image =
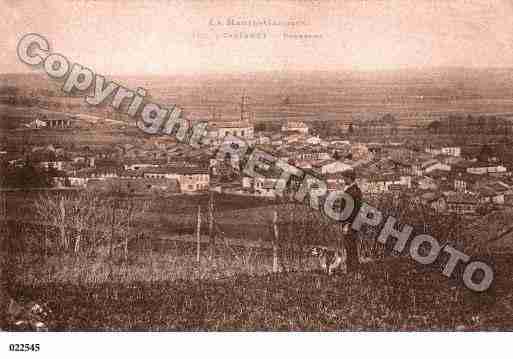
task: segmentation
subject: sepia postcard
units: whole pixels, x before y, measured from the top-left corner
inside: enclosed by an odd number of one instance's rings
[[[374,332],[395,332],[402,340],[412,332],[505,332],[513,330],[513,2],[509,0],[128,0],[50,0],[32,1],[0,0],[0,208],[0,336],[3,353],[53,351],[44,343],[45,332],[123,332],[156,339],[160,333],[192,332],[192,347],[201,347],[203,332],[222,332],[218,343],[242,332],[269,333],[268,340],[283,338],[277,332],[315,332],[308,348],[326,347],[322,339],[337,331],[338,338],[371,338]]]

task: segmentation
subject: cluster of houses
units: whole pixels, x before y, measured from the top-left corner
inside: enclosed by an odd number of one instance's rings
[[[345,188],[344,171],[356,171],[357,181],[364,194],[369,196],[387,193],[410,197],[413,202],[420,202],[441,213],[458,213],[464,215],[475,215],[513,204],[513,180],[507,166],[493,155],[472,157],[463,155],[462,147],[451,145],[429,146],[423,149],[416,148],[404,143],[354,143],[342,138],[321,138],[312,134],[304,123],[293,122],[282,125],[281,133],[258,133],[253,140],[261,149],[284,161],[299,167],[313,175],[326,181],[328,190],[341,190]],[[253,196],[276,197],[275,187],[280,178],[280,173],[270,173],[261,178],[246,177],[242,174],[229,183],[212,186],[214,190]]]
[[[10,165],[19,167],[23,166],[28,162],[40,168],[47,169],[53,169],[55,185],[59,187],[72,187],[85,188],[101,191],[112,191],[119,190],[127,193],[138,194],[158,193],[162,195],[180,193],[193,193],[209,190],[210,180],[210,173],[208,165],[208,158],[203,158],[196,153],[189,153],[178,145],[167,147],[161,143],[146,143],[142,142],[137,145],[128,144],[115,146],[111,148],[90,148],[70,149],[52,145],[34,147],[24,153],[16,151],[4,151],[1,158]],[[188,158],[185,154],[193,156]]]
[[[255,132],[252,124],[248,122],[221,122],[209,124],[208,134],[209,144],[198,149],[178,143],[170,137],[139,138],[129,143],[105,147],[66,148],[55,146],[34,147],[22,154],[16,149],[1,151],[0,157],[11,165],[19,166],[28,160],[41,167],[55,169],[60,174],[54,178],[57,185],[105,190],[120,188],[133,194],[153,192],[164,194],[183,193],[197,193],[211,190],[225,193],[272,198],[276,197],[275,185],[280,178],[280,173],[273,173],[260,178],[250,178],[220,159],[215,159],[215,149],[225,136],[236,136],[284,161],[294,165],[326,181],[329,190],[343,190],[345,186],[343,173],[347,171],[355,171],[359,185],[366,196],[387,193],[406,195],[431,207],[438,212],[471,215],[508,205],[513,194],[513,182],[510,171],[500,160],[492,155],[472,157],[463,156],[462,148],[455,146],[430,146],[424,149],[412,148],[402,143],[355,143],[339,137],[319,138],[304,122],[286,122],[278,132]]]

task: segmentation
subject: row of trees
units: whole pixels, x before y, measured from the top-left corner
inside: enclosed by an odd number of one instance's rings
[[[470,115],[466,116],[451,115],[447,119],[431,121],[427,127],[429,131],[438,134],[489,134],[508,135],[513,132],[513,125],[511,121],[497,116],[474,116]]]
[[[52,168],[47,169],[38,167],[29,162],[20,167],[9,165],[5,163],[0,164],[0,188],[45,188],[52,187],[54,184],[53,177],[58,176],[58,171]]]
[[[44,224],[48,231],[44,233],[43,244],[44,252],[63,252],[78,255],[83,252],[94,251],[100,248],[107,248],[109,261],[113,260],[115,250],[121,248],[124,262],[128,260],[130,240],[138,235],[136,221],[146,212],[150,205],[148,201],[134,197],[118,188],[114,188],[102,197],[96,192],[84,191],[67,196],[57,195],[48,195],[40,197],[34,204],[36,218]]]
[[[129,242],[139,234],[136,224],[137,219],[150,207],[147,201],[134,198],[119,190],[115,189],[104,197],[91,192],[82,192],[65,195],[61,194],[50,194],[41,196],[33,201],[34,217],[33,223],[20,223],[8,218],[8,201],[4,193],[0,191],[0,329],[5,327],[6,312],[10,299],[16,296],[18,260],[30,252],[39,254],[44,261],[49,255],[57,255],[62,258],[68,255],[79,257],[95,253],[103,253],[107,248],[107,258],[110,268],[110,278],[113,279],[113,263],[119,260],[126,263],[129,257]]]

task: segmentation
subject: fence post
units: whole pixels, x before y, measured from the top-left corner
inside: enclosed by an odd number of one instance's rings
[[[277,273],[279,271],[278,252],[278,248],[277,244],[279,239],[278,223],[278,212],[274,210],[273,221],[273,240],[272,244],[273,258],[273,273]]]
[[[61,242],[66,252],[68,248],[65,230],[66,223],[65,222],[66,218],[66,214],[63,197],[60,198],[59,207],[60,212],[59,216],[60,224],[59,223]]]
[[[209,231],[210,251],[210,259],[212,259],[214,251],[215,240],[214,229],[214,192],[210,192],[209,203],[209,218],[208,216],[209,224]]]
[[[201,206],[198,206],[197,219],[197,226],[196,230],[197,240],[197,249],[196,253],[197,257],[196,259],[199,264],[200,260],[200,238],[201,220]]]
[[[46,260],[48,256],[48,226],[45,224],[43,224],[44,230],[44,256]]]

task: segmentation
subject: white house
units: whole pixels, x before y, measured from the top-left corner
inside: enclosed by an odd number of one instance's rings
[[[38,119],[34,119],[36,120],[30,122],[30,123],[25,125],[26,127],[34,129],[38,129],[43,127],[47,127],[47,123]]]
[[[208,123],[208,137],[215,142],[221,140],[227,136],[233,136],[245,139],[254,139],[254,126],[248,122],[243,122],[237,121],[235,122],[212,122]]]
[[[285,140],[288,144],[300,142],[304,139],[304,136],[301,134],[292,134],[285,137]]]
[[[371,176],[367,178],[363,178],[359,181],[363,192],[370,193],[381,193],[390,191],[392,187],[397,188],[395,187],[411,188],[411,177],[402,175],[392,174],[377,174]]]
[[[455,157],[461,157],[461,147],[456,146],[452,146],[432,147],[430,146],[425,149],[426,152],[435,155],[440,155],[442,154]]]
[[[284,132],[298,132],[304,134],[308,134],[309,130],[309,128],[302,122],[295,122],[289,121],[282,126],[281,131]]]
[[[256,139],[256,143],[260,145],[270,144],[271,142],[271,138],[266,136],[260,136]]]
[[[175,179],[179,184],[181,192],[185,193],[190,192],[203,191],[208,190],[210,181],[209,170],[206,168],[169,167],[148,168],[143,170],[143,176],[146,178],[156,178]]]
[[[129,164],[125,164],[124,167],[125,170],[135,170],[151,168],[157,168],[158,166],[157,164],[149,163],[137,162],[136,162]]]
[[[68,179],[70,183],[71,186],[76,187],[85,187],[87,183],[88,179],[87,177],[83,176],[69,176]]]
[[[507,171],[507,168],[499,164],[494,163],[478,162],[474,164],[473,164],[468,167],[467,168],[467,172],[473,174],[499,173],[503,173]]]
[[[319,136],[310,136],[312,137],[308,137],[305,142],[312,145],[317,145],[321,144],[322,141]]]
[[[331,155],[327,152],[323,150],[319,150],[311,148],[304,148],[294,152],[295,157],[293,157],[297,160],[312,161],[320,161],[327,160],[331,159]]]
[[[243,176],[242,181],[242,187],[245,189],[250,189],[253,185],[254,181],[252,177]]]
[[[254,193],[260,196],[274,198],[276,196],[275,188],[279,180],[281,179],[277,177],[273,178],[260,177],[256,177],[254,180]]]
[[[330,174],[344,172],[353,169],[353,166],[350,165],[341,161],[335,160],[327,160],[316,164],[313,167],[317,169],[321,174]]]
[[[367,160],[371,158],[371,154],[367,146],[363,144],[357,143],[351,145],[351,150],[352,158],[356,160],[365,159]]]
[[[443,154],[456,157],[460,157],[461,155],[461,147],[450,146],[448,147],[442,147],[441,152],[442,150],[442,154]]]
[[[432,172],[436,170],[449,171],[451,170],[451,166],[447,164],[441,162],[435,159],[431,160],[425,161],[424,162],[420,164],[421,175],[424,174]]]
[[[480,203],[479,199],[477,195],[469,194],[457,193],[448,195],[446,199],[447,205],[447,210],[452,213],[456,213],[464,215],[475,215]]]

